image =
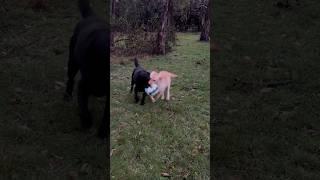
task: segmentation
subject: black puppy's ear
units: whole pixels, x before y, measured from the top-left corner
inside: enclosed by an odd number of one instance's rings
[[[135,58],[131,58],[130,61],[134,61],[133,62],[138,60],[137,57],[133,57]]]

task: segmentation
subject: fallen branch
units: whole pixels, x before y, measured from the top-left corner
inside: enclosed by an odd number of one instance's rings
[[[115,43],[126,40],[131,40],[128,38],[121,38],[123,39],[119,39],[113,42],[114,43]]]

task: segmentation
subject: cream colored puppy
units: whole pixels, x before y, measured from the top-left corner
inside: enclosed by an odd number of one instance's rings
[[[171,78],[173,78],[177,77],[177,75],[169,72],[167,71],[160,71],[159,73],[155,71],[153,71],[150,73],[150,77],[149,84],[151,85],[156,83],[159,89],[159,93],[155,97],[150,96],[152,101],[153,102],[155,102],[161,95],[161,99],[171,100],[170,99],[170,94]]]

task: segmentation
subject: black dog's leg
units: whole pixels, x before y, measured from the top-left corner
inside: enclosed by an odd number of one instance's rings
[[[134,78],[133,80],[134,73],[135,72],[132,73],[131,86],[130,93],[132,93],[134,84]]]
[[[138,103],[139,102],[138,91],[136,86],[134,89],[135,98],[135,102]]]
[[[88,102],[89,94],[86,88],[85,82],[82,80],[81,79],[79,83],[78,96],[78,103],[80,110],[80,116],[82,127],[86,129],[91,128],[92,124],[92,120],[91,115],[88,109]]]
[[[75,61],[74,54],[75,41],[75,37],[73,35],[70,42],[69,50],[69,54],[68,69],[68,80],[66,84],[66,91],[64,97],[65,100],[68,101],[72,98],[72,94],[74,85],[74,78],[78,71],[79,71],[79,67]]]
[[[145,98],[147,94],[144,92],[143,91],[142,99],[140,104],[143,105],[145,104]]]
[[[101,124],[98,131],[98,137],[102,138],[106,138],[108,134],[107,133],[110,127],[107,125],[109,125],[108,121],[109,115],[107,112],[108,112],[107,109],[108,105],[106,104],[110,102],[109,101],[108,97],[106,97],[106,103],[104,112],[104,116],[103,116]]]

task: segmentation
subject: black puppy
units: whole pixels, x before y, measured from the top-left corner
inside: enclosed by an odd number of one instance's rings
[[[109,30],[105,22],[97,17],[93,12],[88,1],[89,0],[79,0],[78,3],[82,18],[76,26],[72,37],[71,38],[69,49],[68,74],[68,80],[66,85],[65,100],[70,100],[72,97],[74,82],[74,77],[80,69],[81,78],[78,85],[78,104],[80,108],[80,117],[83,128],[90,128],[92,125],[92,120],[91,115],[88,109],[88,99],[90,95],[98,97],[106,96],[106,102],[104,115],[98,133],[101,138],[107,137],[109,115],[108,114],[107,105],[109,102],[109,89],[107,85],[109,82],[108,70],[109,72],[109,56],[110,52],[109,47]]]
[[[133,86],[135,85],[134,91],[135,95],[135,102],[138,103],[139,101],[138,92],[143,92],[142,99],[140,104],[143,105],[145,104],[145,99],[146,95],[145,88],[149,87],[149,83],[148,82],[150,79],[150,73],[143,69],[139,64],[137,58],[135,58],[134,61],[135,67],[132,74],[131,87],[130,93],[131,92],[132,94]]]

